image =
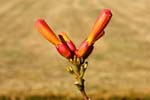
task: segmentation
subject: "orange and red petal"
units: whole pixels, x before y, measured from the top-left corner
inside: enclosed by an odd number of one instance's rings
[[[108,9],[104,9],[100,14],[94,25],[92,30],[87,39],[87,40],[89,43],[90,44],[94,43],[93,42],[93,40],[94,42],[97,37],[98,36],[102,36],[99,34],[102,34],[102,32],[106,26],[109,22],[111,18],[112,14],[110,10]]]
[[[94,43],[102,37],[105,33],[105,31],[103,31],[93,40],[93,44]]]
[[[79,58],[83,57],[81,58],[87,58],[91,53],[93,49],[91,47],[94,45],[89,45],[87,40],[86,40],[82,42],[78,50],[75,51],[75,55]]]
[[[55,34],[45,21],[42,19],[38,19],[35,24],[36,27],[41,34],[49,41],[56,46],[56,45],[60,44],[60,42],[56,35]]]

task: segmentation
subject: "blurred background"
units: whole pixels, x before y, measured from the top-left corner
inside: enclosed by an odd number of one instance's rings
[[[35,21],[39,18],[44,18],[54,31],[57,34],[64,31],[70,36],[77,46],[86,38],[102,9],[107,8],[111,9],[113,16],[111,21],[105,30],[106,34],[95,44],[95,49],[91,56],[88,58],[89,64],[85,77],[86,86],[88,94],[92,95],[107,94],[111,95],[116,94],[122,95],[130,93],[133,94],[150,94],[150,24],[150,0],[58,0],[60,1],[54,0],[0,0],[0,94],[8,95],[11,94],[49,94],[51,93],[60,95],[59,94],[75,95],[80,96],[80,94],[74,85],[73,86],[74,79],[66,70],[66,66],[70,65],[67,60],[60,56],[52,44],[51,44],[38,33],[34,25]]]

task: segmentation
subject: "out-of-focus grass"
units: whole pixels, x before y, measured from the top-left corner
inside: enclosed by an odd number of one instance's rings
[[[0,96],[0,100],[81,100],[81,98],[73,97],[69,97],[62,95],[63,96],[59,95],[55,95],[47,96],[31,95],[33,96]],[[149,96],[142,97],[138,96],[139,97],[131,96],[112,96],[110,97],[97,97],[92,99],[95,100],[149,100],[150,98]]]
[[[112,19],[110,23],[106,29],[106,33],[104,37],[96,43],[94,52],[89,58],[89,66],[86,75],[86,84],[87,90],[89,94],[98,94],[103,93],[110,94],[114,95],[116,93],[121,94],[125,94],[131,91],[136,94],[137,93],[150,94],[150,74],[149,76],[150,68],[150,37],[149,30],[150,16],[149,12],[150,6],[150,0],[125,0],[121,1],[117,0],[108,0],[110,1],[102,0],[73,0],[75,1],[67,0],[46,0],[42,1],[32,0],[25,1],[21,0],[14,0],[10,1],[4,0],[0,0],[0,21],[1,19],[0,28],[0,94],[17,94],[21,93],[42,94],[51,92],[56,93],[69,93],[76,96],[80,94],[76,91],[76,87],[73,84],[73,78],[69,75],[65,69],[65,66],[69,65],[65,59],[59,56],[54,47],[45,40],[36,30],[34,26],[35,21],[40,17],[44,18],[57,34],[62,31],[65,31],[72,39],[76,45],[80,45],[81,41],[85,39],[97,17],[102,8],[108,8],[112,10],[113,15]]]

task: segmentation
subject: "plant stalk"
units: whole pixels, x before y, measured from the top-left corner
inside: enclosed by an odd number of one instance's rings
[[[81,91],[82,97],[83,95],[83,100],[90,100],[90,99],[87,95],[84,87]]]
[[[83,59],[79,59],[76,57],[72,58],[74,59],[70,59],[69,63],[70,62],[74,65],[70,67],[69,66],[67,70],[74,76],[75,76],[76,80],[74,84],[76,85],[78,89],[81,93],[83,98],[83,100],[91,100],[87,95],[85,90],[85,86],[84,81],[86,80],[83,79],[85,71],[86,71],[88,64],[88,62]]]

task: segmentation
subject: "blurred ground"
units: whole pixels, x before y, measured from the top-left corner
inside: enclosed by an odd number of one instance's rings
[[[72,76],[68,74],[65,68],[69,63],[64,58],[59,56],[54,47],[43,38],[36,30],[34,26],[35,21],[39,18],[44,18],[57,34],[63,31],[67,32],[77,46],[88,34],[100,11],[104,8],[112,9],[113,17],[110,23],[106,29],[106,33],[104,37],[96,43],[94,53],[88,58],[89,66],[85,77],[87,90],[88,94],[96,94],[100,93],[105,94],[118,94],[137,93],[150,94],[150,28],[150,5],[150,0],[58,0],[45,0],[41,1],[35,0],[0,0],[0,94],[18,94],[16,93],[25,94],[45,94],[49,93],[75,95],[80,95],[73,84],[74,81]]]

